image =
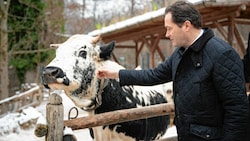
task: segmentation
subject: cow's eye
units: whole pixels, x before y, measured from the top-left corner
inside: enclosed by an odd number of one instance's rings
[[[85,58],[86,59],[87,52],[85,51],[80,51],[79,53],[79,57]]]

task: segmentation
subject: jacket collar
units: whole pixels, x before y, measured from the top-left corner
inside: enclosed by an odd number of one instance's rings
[[[195,68],[199,68],[203,66],[203,60],[202,58],[203,52],[201,51],[204,46],[205,48],[206,43],[214,36],[214,34],[212,30],[207,28],[203,28],[204,32],[192,45],[188,48],[180,47],[178,50],[179,57],[178,59],[178,63],[179,63],[182,57],[186,52],[187,51],[191,51],[191,49],[194,53],[195,51],[195,53],[191,55],[191,57],[193,61],[192,61]]]
[[[210,39],[214,36],[214,34],[212,30],[207,28],[203,28],[204,32],[202,36],[195,41],[189,48],[190,49],[196,52],[199,52],[205,45],[209,40]]]
[[[205,45],[208,41],[208,40],[214,36],[214,34],[212,30],[208,28],[203,28],[204,31],[202,35],[188,48],[180,47],[178,51],[178,52],[181,56],[188,50],[186,49],[190,49],[194,51],[195,52],[199,52]]]

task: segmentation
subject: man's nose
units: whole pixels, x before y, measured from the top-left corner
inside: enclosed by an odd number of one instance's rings
[[[169,35],[168,31],[166,31],[165,36],[166,38],[170,38],[170,33]]]

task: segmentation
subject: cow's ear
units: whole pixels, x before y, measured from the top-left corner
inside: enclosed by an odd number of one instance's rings
[[[100,47],[100,51],[99,58],[103,60],[107,60],[111,58],[111,55],[113,50],[115,46],[115,41],[113,41],[109,43]]]
[[[55,48],[55,49],[59,47],[61,44],[50,44],[50,48]]]

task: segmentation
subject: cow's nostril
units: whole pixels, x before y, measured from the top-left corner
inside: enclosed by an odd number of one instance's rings
[[[51,74],[53,76],[59,76],[60,74],[58,69],[56,69],[52,71]]]
[[[63,78],[65,75],[62,70],[63,69],[61,69],[57,67],[46,67],[43,72],[43,75],[45,75],[49,77],[50,75],[50,77],[59,78]]]
[[[43,69],[41,78],[44,85],[44,86],[48,88],[48,84],[53,83],[61,83],[67,86],[68,86],[70,82],[68,78],[66,76],[62,69],[61,69],[57,67],[56,67],[51,66],[47,67]]]
[[[49,66],[51,67],[47,67],[43,69],[42,75],[41,79],[42,77],[42,81],[44,85],[49,85],[47,84],[57,82],[57,78],[63,78],[64,81],[68,79],[65,78],[65,75],[63,71],[61,71],[63,70],[57,67]],[[62,83],[66,83],[68,86],[68,83],[64,82]]]

